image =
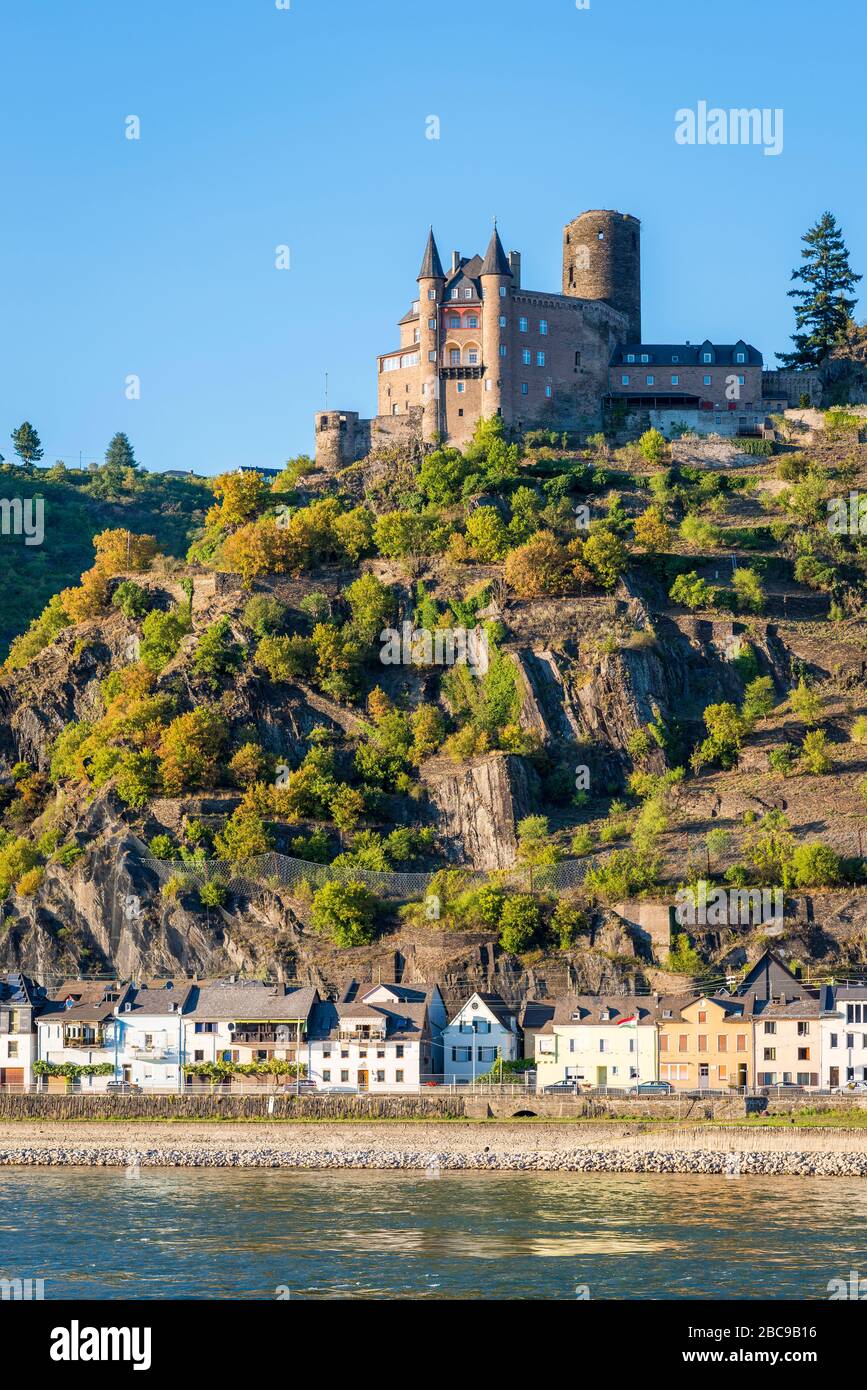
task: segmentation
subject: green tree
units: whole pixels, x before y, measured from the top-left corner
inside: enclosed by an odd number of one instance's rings
[[[41,460],[44,453],[38,433],[28,421],[24,421],[21,425],[12,431],[11,436],[14,450],[22,462],[25,468],[31,469],[33,464]]]
[[[805,724],[809,727],[818,723],[821,715],[822,707],[822,701],[817,692],[807,686],[802,676],[797,687],[790,693],[789,702],[791,712]]]
[[[540,910],[534,898],[528,894],[517,894],[508,898],[503,906],[499,920],[500,934],[499,943],[503,950],[513,954],[518,954],[528,949],[540,923]]]
[[[651,428],[643,433],[638,442],[642,455],[648,462],[656,464],[661,462],[665,456],[667,447],[664,435],[657,428]]]
[[[311,913],[314,927],[328,936],[340,948],[349,948],[367,944],[372,941],[375,934],[379,905],[378,901],[362,881],[352,880],[347,882],[328,882],[314,894]]]
[[[742,706],[742,717],[751,724],[757,720],[766,717],[772,713],[775,705],[775,698],[772,678],[765,676],[758,676],[747,685]]]
[[[853,290],[862,277],[851,269],[848,250],[834,215],[827,210],[815,225],[803,236],[802,265],[792,271],[792,280],[801,282],[803,288],[790,289],[787,294],[796,301],[796,331],[792,336],[794,351],[777,354],[785,367],[798,369],[820,366],[835,346],[845,338],[856,301]]]
[[[221,680],[239,670],[243,664],[243,652],[240,646],[232,640],[231,624],[228,616],[223,616],[206,628],[199,638],[193,656],[193,666],[196,672],[204,676],[213,690]]]
[[[122,581],[113,592],[112,599],[112,605],[117,608],[130,620],[140,619],[147,613],[150,607],[150,602],[146,591],[133,581]]]

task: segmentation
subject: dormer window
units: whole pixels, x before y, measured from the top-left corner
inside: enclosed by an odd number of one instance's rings
[[[711,352],[706,351],[702,355],[702,361],[705,363],[711,363],[713,360],[713,356]]]
[[[644,364],[650,362],[649,354],[645,353],[641,353],[641,362]]]
[[[746,359],[746,356],[744,352],[737,352],[736,355],[736,359],[735,359],[737,363],[745,363]]]
[[[679,355],[675,354],[671,358],[672,363],[676,364],[679,363]]]
[[[465,288],[464,293],[464,299],[468,300],[472,299],[472,295],[473,293],[471,288]]]
[[[626,357],[627,363],[634,363],[636,359],[634,353],[628,353]]]
[[[451,291],[451,299],[456,301],[459,297],[459,292],[456,288]]]

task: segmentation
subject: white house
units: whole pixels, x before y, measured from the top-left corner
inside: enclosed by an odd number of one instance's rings
[[[52,1075],[50,1069],[69,1064],[83,1069],[71,1084],[84,1091],[104,1091],[109,1082],[119,1078],[118,1037],[115,1008],[122,1005],[130,991],[130,985],[108,982],[81,980],[65,982],[51,999],[45,1002],[37,1019],[37,1060],[48,1064],[49,1070],[43,1082],[47,1090],[68,1089],[68,1080],[60,1071]]]
[[[37,1053],[37,1040],[35,1016],[45,997],[45,991],[26,976],[15,971],[0,976],[0,1087],[17,1090],[28,1088],[34,1083],[33,1066]]]
[[[519,1052],[519,1032],[516,1012],[508,1006],[498,994],[473,993],[443,1031],[444,1074],[446,1081],[452,1083],[466,1083],[490,1071],[496,1060],[511,1061],[517,1060]]]
[[[191,1000],[183,1015],[184,1041],[185,1084],[191,1086],[195,1083],[194,1065],[221,1062],[232,1065],[279,1061],[306,1069],[308,1065],[308,1031],[310,1016],[320,996],[314,987],[292,989],[283,984],[266,984],[253,980],[229,980],[194,986]],[[266,1074],[258,1079],[264,1085],[274,1085],[274,1077]],[[258,1078],[246,1076],[245,1085],[256,1085]]]
[[[570,1083],[578,1086],[622,1088],[656,1080],[658,1075],[657,1017],[655,1003],[646,996],[602,996],[582,995],[556,1000],[553,1016],[535,1036],[535,1052],[538,1090],[555,1083]]]
[[[353,982],[340,1001],[318,1001],[313,1011],[309,1029],[310,1078],[319,1090],[345,1089],[375,1092],[410,1090],[442,1074],[442,1033],[447,1017],[439,986],[388,984],[358,986]]]
[[[819,1028],[821,1044],[820,1048],[821,1084],[823,1088],[835,1088],[855,1080],[867,1080],[867,985],[832,986],[828,985],[821,990]]]
[[[150,986],[143,984],[130,989],[115,1010],[115,1025],[119,1074],[118,1079],[152,1091],[180,1090],[183,1084],[184,1038],[184,1009],[189,1004],[194,986],[183,983],[177,986],[170,980],[158,985]]]

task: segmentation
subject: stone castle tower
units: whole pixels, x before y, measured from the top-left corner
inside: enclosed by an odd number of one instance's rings
[[[585,212],[565,226],[563,236],[563,294],[587,300],[600,300],[626,314],[629,321],[629,340],[635,343],[641,343],[640,220],[628,214],[596,210]]]

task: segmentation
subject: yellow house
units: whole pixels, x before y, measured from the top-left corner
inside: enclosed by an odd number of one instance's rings
[[[752,1048],[753,1040],[752,999],[748,998],[671,996],[661,998],[658,1008],[659,1032],[659,1080],[670,1082],[676,1090],[722,1090],[751,1086],[753,1082]]]

